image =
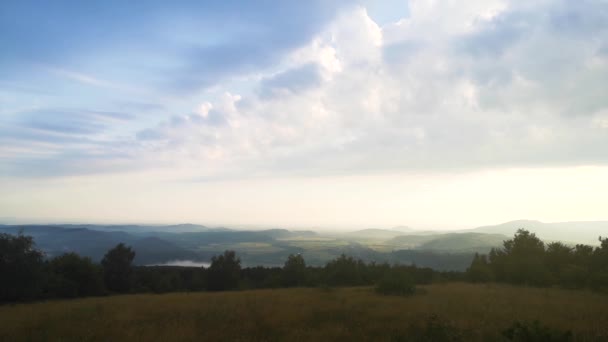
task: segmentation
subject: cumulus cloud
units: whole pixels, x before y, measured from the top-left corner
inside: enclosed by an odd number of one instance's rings
[[[521,3],[503,0],[457,2],[449,0],[426,1],[411,0],[408,17],[380,27],[368,14],[364,7],[347,7],[324,25],[324,29],[282,46],[281,53],[272,54],[273,49],[251,50],[253,59],[267,62],[248,64],[241,50],[226,54],[229,62],[224,65],[216,53],[201,59],[210,66],[247,65],[235,69],[242,75],[217,85],[222,95],[211,98],[203,95],[187,110],[157,124],[143,129],[126,145],[135,162],[151,165],[178,165],[190,170],[190,174],[211,177],[228,174],[238,177],[257,175],[352,173],[394,170],[426,170],[433,171],[521,166],[605,164],[608,160],[605,148],[608,144],[608,53],[608,6],[602,1],[536,1]],[[191,73],[199,85],[204,74]],[[239,85],[239,77],[247,77],[247,85]]]
[[[298,93],[317,86],[322,82],[322,76],[320,66],[313,63],[305,64],[295,68],[287,70],[266,78],[261,81],[259,93],[262,98],[286,96],[291,94]]]
[[[605,56],[601,51],[608,37],[605,24],[600,24],[607,7],[603,3],[540,2],[536,4],[519,5],[504,1],[491,1],[459,3],[451,1],[411,1],[409,17],[380,28],[361,7],[342,13],[308,44],[295,51],[284,62],[289,68],[261,80],[263,102],[254,96],[248,100],[249,105],[235,113],[241,126],[228,125],[215,135],[215,143],[226,151],[222,158],[246,160],[269,172],[296,170],[318,173],[336,171],[432,169],[605,163],[608,159],[602,146],[606,146],[605,109],[608,105]],[[592,18],[591,24],[578,19],[587,14]],[[278,95],[268,100],[268,91]]]

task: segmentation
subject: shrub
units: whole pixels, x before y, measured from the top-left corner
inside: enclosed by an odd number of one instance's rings
[[[573,340],[572,333],[569,331],[563,332],[541,325],[539,321],[536,320],[531,322],[527,321],[522,322],[516,321],[507,329],[502,333],[509,341],[526,342],[568,342]]]

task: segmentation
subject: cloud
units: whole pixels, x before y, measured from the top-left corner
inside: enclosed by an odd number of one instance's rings
[[[108,167],[100,167],[100,164],[113,165],[112,169],[122,169],[118,165],[118,160],[126,157],[129,151],[126,143],[117,136],[109,132],[115,129],[116,125],[122,125],[131,121],[136,117],[127,113],[77,109],[45,108],[21,112],[13,117],[0,122],[0,160],[4,165],[0,170],[0,174],[20,176],[41,176],[75,174],[83,172],[92,173],[109,171]]]
[[[322,81],[322,71],[319,65],[313,63],[309,63],[277,74],[270,77],[266,78],[261,81],[259,93],[262,98],[266,98],[284,96],[297,93],[318,86]]]
[[[606,65],[591,65],[607,36],[603,26],[595,26],[592,31],[601,34],[574,41],[564,37],[564,28],[577,35],[582,29],[569,20],[570,27],[555,27],[555,19],[544,19],[544,12],[555,18],[573,6],[565,2],[518,6],[499,1],[474,3],[453,8],[450,2],[439,1],[432,6],[422,2],[413,3],[410,17],[395,25],[379,28],[362,8],[342,13],[306,47],[301,48],[285,62],[289,68],[261,81],[262,89],[273,89],[271,79],[290,91],[265,103],[249,100],[254,104],[239,114],[245,124],[238,128],[227,126],[216,143],[224,148],[226,158],[255,159],[255,167],[266,172],[294,172],[316,174],[327,172],[366,172],[370,170],[429,170],[468,169],[520,166],[602,164],[608,161],[601,146],[607,143],[603,126],[583,117],[592,117],[608,105],[607,97],[601,96],[607,88]],[[321,61],[320,50],[330,50],[339,67],[326,82],[307,82],[297,73]],[[290,82],[307,84],[306,92],[292,91]],[[587,2],[585,12],[602,12],[602,5],[590,6]],[[448,16],[452,17],[434,26],[431,21]],[[245,140],[249,149],[236,148]],[[257,137],[256,132],[265,132],[264,137]],[[301,64],[293,66],[298,57]]]
[[[125,113],[97,111],[92,110],[56,109],[50,108],[30,111],[19,113],[14,124],[21,128],[65,134],[69,135],[88,134],[98,133],[109,127],[112,123],[128,121],[134,119],[133,115]]]
[[[363,6],[346,6],[318,17],[314,12],[323,5],[278,7],[267,13],[261,9],[248,14],[241,23],[227,17],[233,27],[215,37],[215,41],[199,41],[174,50],[180,61],[163,69],[158,78],[172,89],[187,88],[180,103],[162,105],[171,114],[153,125],[149,121],[114,151],[123,152],[133,164],[180,169],[180,177],[206,178],[296,174],[315,175],[422,170],[431,172],[529,166],[607,164],[608,158],[604,148],[608,143],[608,56],[608,25],[606,5],[596,1],[537,1],[520,3],[498,0],[461,2],[412,0],[406,18],[381,26],[373,20]],[[83,134],[99,134],[121,124],[63,117],[57,122],[37,121],[24,114],[23,121],[29,128],[57,132],[72,129]],[[284,25],[284,31],[276,32],[276,25]],[[305,18],[293,19],[300,10]],[[205,92],[191,92],[209,86]],[[306,22],[301,32],[296,26]],[[221,12],[230,13],[230,5]]]

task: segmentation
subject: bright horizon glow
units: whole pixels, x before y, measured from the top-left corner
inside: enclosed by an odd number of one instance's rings
[[[571,2],[566,0],[517,2],[505,0],[469,1],[287,1],[271,4],[248,2],[127,3],[114,0],[96,4],[65,2],[43,3],[25,0],[0,3],[0,197],[0,223],[122,223],[161,224],[194,223],[211,226],[325,229],[385,228],[404,225],[419,229],[462,229],[528,218],[545,222],[608,220],[608,34],[608,3],[600,1]]]
[[[6,197],[0,199],[0,205],[5,211],[15,213],[13,219],[22,223],[114,223],[165,224],[194,223],[212,226],[242,227],[246,228],[271,227],[345,230],[360,228],[387,228],[406,225],[416,229],[462,229],[501,223],[517,219],[532,219],[549,222],[606,220],[603,214],[604,203],[608,203],[608,167],[576,167],[569,168],[492,170],[458,174],[388,174],[359,176],[292,178],[268,178],[232,181],[174,183],[150,175],[142,179],[138,173],[132,176],[84,176],[44,182],[0,183],[10,193],[14,193],[8,201]],[[288,205],[276,206],[288,200]],[[27,212],[21,212],[21,208],[29,208]]]

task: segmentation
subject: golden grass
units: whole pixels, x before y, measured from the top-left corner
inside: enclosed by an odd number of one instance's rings
[[[103,341],[284,341],[369,340],[390,341],[405,336],[411,324],[424,321],[430,314],[436,314],[467,334],[466,340],[497,340],[501,332],[516,320],[539,320],[544,324],[562,330],[571,330],[580,341],[590,336],[608,336],[608,296],[589,292],[515,287],[500,285],[480,285],[453,283],[423,287],[423,293],[410,297],[379,296],[370,288],[316,289],[287,289],[216,293],[180,293],[161,295],[134,295],[47,302],[0,307],[0,340],[12,341],[29,340],[37,341],[68,340]]]

